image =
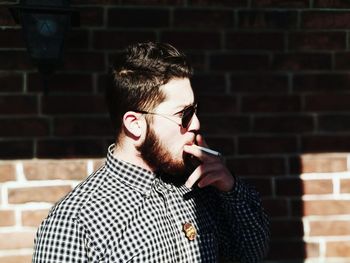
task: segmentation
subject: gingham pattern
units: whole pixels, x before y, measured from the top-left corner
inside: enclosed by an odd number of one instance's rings
[[[240,262],[259,262],[267,250],[268,235],[268,220],[261,208],[258,195],[238,180],[234,191],[230,193],[220,193],[210,188],[189,190],[185,186],[177,187],[166,183],[157,178],[155,174],[134,165],[115,159],[112,154],[114,145],[109,150],[105,166],[91,175],[53,208],[38,230],[35,242],[35,248],[32,263],[69,262],[157,262],[161,263],[172,262],[219,262],[221,257],[240,260]],[[188,222],[193,224],[197,231],[197,237],[192,241],[187,239],[183,230],[183,224]]]

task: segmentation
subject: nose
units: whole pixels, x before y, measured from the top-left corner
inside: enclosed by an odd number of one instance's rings
[[[191,122],[189,126],[188,131],[199,131],[200,129],[200,122],[196,113],[195,113],[192,118]]]

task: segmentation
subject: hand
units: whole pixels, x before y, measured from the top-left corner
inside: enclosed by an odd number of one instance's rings
[[[184,150],[187,153],[192,155],[197,158],[202,162],[193,172],[185,183],[186,187],[190,188],[197,182],[198,187],[202,188],[208,186],[212,186],[223,192],[227,192],[232,190],[234,186],[235,182],[234,178],[222,162],[220,158],[203,152],[195,145],[185,145]],[[198,145],[208,147],[201,135],[197,135],[196,138]]]

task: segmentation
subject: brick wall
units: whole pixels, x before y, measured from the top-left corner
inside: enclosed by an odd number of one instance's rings
[[[111,131],[103,99],[103,91],[107,82],[106,74],[115,54],[128,43],[145,40],[167,41],[184,50],[192,60],[196,74],[192,81],[194,88],[199,95],[202,129],[210,145],[226,155],[228,167],[256,186],[260,192],[272,220],[272,242],[267,262],[303,262],[318,262],[322,259],[336,259],[340,262],[350,261],[350,231],[348,222],[350,218],[350,178],[347,156],[350,151],[350,0],[218,0],[214,1],[202,0],[72,0],[72,4],[81,12],[81,26],[72,30],[67,37],[64,67],[49,80],[50,94],[43,96],[41,80],[27,55],[19,26],[14,24],[5,5],[16,1],[0,2],[0,160],[0,189],[1,193],[0,214],[0,262],[30,262],[31,241],[37,225],[51,205],[92,170],[96,161],[105,156],[106,148],[112,140]]]

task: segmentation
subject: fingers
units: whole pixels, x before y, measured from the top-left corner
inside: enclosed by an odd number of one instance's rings
[[[209,178],[202,182],[202,180],[203,180],[211,174],[213,175],[213,178],[216,177],[218,178],[218,172],[215,171],[221,171],[218,169],[221,169],[221,164],[219,163],[212,163],[211,165],[207,165],[203,164],[197,167],[191,175],[190,175],[185,184],[187,188],[192,188],[194,184],[198,181],[198,186],[201,187],[207,186],[207,184],[214,180]]]

